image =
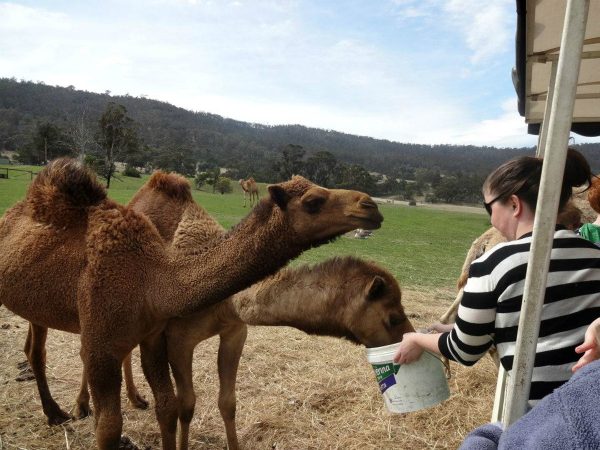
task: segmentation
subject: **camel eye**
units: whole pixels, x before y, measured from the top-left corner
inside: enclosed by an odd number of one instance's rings
[[[320,196],[314,196],[310,195],[312,196],[308,196],[302,200],[304,206],[308,213],[312,214],[318,212],[323,204],[325,203],[326,199]]]
[[[406,321],[406,316],[396,315],[391,315],[389,321],[391,329],[392,328],[394,328],[400,325]]]

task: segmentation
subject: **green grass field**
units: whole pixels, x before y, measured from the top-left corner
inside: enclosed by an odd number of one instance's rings
[[[291,264],[317,262],[336,255],[352,255],[378,262],[392,272],[403,286],[413,289],[432,288],[452,288],[460,272],[464,258],[473,240],[489,226],[488,217],[482,214],[440,211],[426,208],[382,204],[380,209],[385,218],[382,228],[374,232],[372,237],[363,240],[343,237],[330,244],[306,252]],[[223,194],[194,190],[193,197],[225,227],[229,228],[239,222],[250,210],[243,207],[243,199],[240,186],[234,182],[232,194]],[[0,178],[0,214],[25,196],[28,185],[31,181],[29,173],[9,170],[8,179]],[[142,179],[123,177],[119,180],[112,180],[108,196],[121,203],[126,203],[147,178]],[[0,166],[0,173],[4,173],[6,168],[39,171],[41,167],[15,166]],[[266,185],[259,185],[260,195],[266,195]]]

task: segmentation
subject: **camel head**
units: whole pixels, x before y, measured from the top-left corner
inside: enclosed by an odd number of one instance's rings
[[[398,283],[390,272],[375,264],[357,259],[355,263],[358,272],[352,275],[348,283],[354,285],[355,293],[347,295],[347,303],[344,308],[345,322],[351,335],[347,336],[349,340],[367,347],[377,347],[399,342],[405,333],[415,331],[405,312],[401,302],[402,296]]]
[[[375,202],[367,194],[357,191],[338,189],[327,189],[314,184],[300,176],[294,176],[291,180],[283,183],[268,186],[268,190],[271,200],[284,211],[293,229],[300,236],[305,236],[312,241],[327,240],[357,228],[370,229],[376,229],[380,228],[383,218]]]

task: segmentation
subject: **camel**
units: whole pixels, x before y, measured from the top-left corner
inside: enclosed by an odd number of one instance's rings
[[[0,256],[0,297],[5,307],[32,323],[31,363],[37,380],[44,380],[44,342],[48,327],[81,334],[81,356],[95,407],[96,441],[99,449],[118,449],[121,437],[122,421],[120,406],[121,363],[136,345],[140,345],[143,370],[154,395],[163,448],[175,450],[177,413],[173,387],[169,376],[166,344],[162,333],[168,319],[193,313],[220,301],[273,273],[307,248],[323,244],[357,227],[378,228],[383,219],[375,203],[368,195],[354,191],[324,189],[301,177],[268,187],[269,195],[241,222],[223,237],[196,249],[184,257],[175,253],[165,242],[148,218],[107,198],[105,190],[91,173],[74,159],[53,160],[31,183],[25,199],[7,211],[0,221],[0,245],[5,250]],[[55,403],[49,414],[66,415]],[[246,255],[246,264],[238,265],[239,254]]]
[[[241,186],[244,193],[244,207],[246,207],[246,201],[248,195],[250,198],[250,206],[253,207],[255,200],[257,204],[259,200],[259,194],[258,187],[253,177],[249,177],[249,178],[245,180],[240,178],[239,183]]]
[[[292,326],[312,334],[340,337],[370,347],[385,345],[400,341],[404,333],[415,330],[406,317],[401,302],[401,291],[396,281],[390,273],[372,263],[349,257],[332,259],[313,267],[303,266],[297,269],[285,269],[224,301],[197,314],[169,320],[165,331],[170,364],[176,380],[180,428],[179,449],[186,449],[189,438],[189,426],[194,413],[195,397],[192,382],[192,368],[193,349],[200,342],[219,333],[221,340],[218,361],[220,385],[219,406],[225,425],[229,450],[238,448],[235,420],[235,379],[246,335],[246,325],[279,325]],[[174,218],[180,218],[179,235],[186,237],[174,243],[179,254],[186,255],[200,244],[220,237],[225,231],[207,212],[186,195],[181,195],[190,184],[181,176],[159,173],[154,174],[132,199],[129,205],[137,211],[145,213],[157,226],[167,240],[175,234]],[[128,392],[137,392],[131,373],[128,360],[124,364]],[[82,390],[87,386],[84,377]]]
[[[399,342],[405,332],[415,331],[403,310],[400,287],[390,273],[374,264],[352,257],[330,259],[313,267],[303,266],[296,269],[287,268],[216,305],[184,318],[170,319],[166,331],[169,360],[176,382],[179,419],[179,450],[188,449],[190,423],[193,417],[196,399],[193,387],[192,361],[194,349],[200,342],[219,334],[218,370],[220,383],[218,406],[225,425],[228,450],[239,449],[235,421],[236,402],[235,391],[236,376],[249,325],[291,326],[311,334],[344,338],[354,343],[374,347]],[[128,390],[137,391],[132,377],[125,379]],[[84,376],[82,389],[87,385]]]

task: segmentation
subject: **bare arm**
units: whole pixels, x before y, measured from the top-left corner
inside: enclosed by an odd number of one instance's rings
[[[440,333],[431,334],[413,333],[406,333],[403,338],[394,357],[394,362],[401,364],[409,364],[419,359],[423,351],[426,350],[439,355],[441,354],[439,349],[438,342],[441,335]]]

